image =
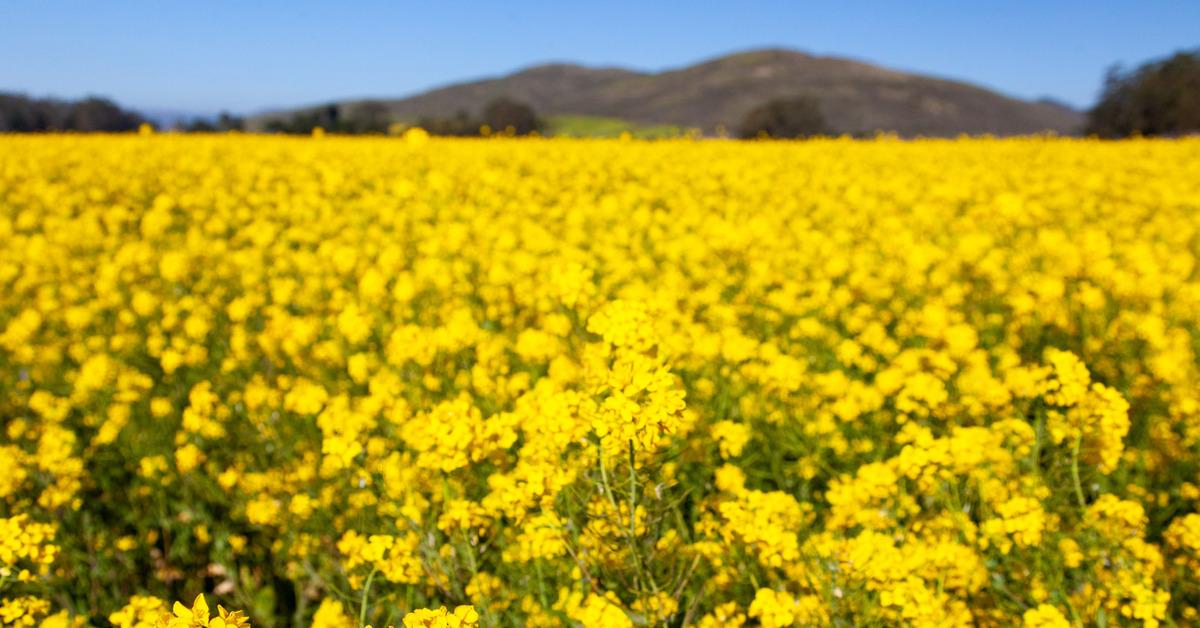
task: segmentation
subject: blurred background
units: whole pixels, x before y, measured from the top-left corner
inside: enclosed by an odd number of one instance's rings
[[[1061,134],[1184,134],[1200,128],[1200,2],[1160,1],[962,3],[958,2],[552,2],[218,1],[195,3],[124,0],[26,2],[0,1],[0,131],[127,130],[147,122],[164,129],[206,131],[234,129],[307,133],[317,126],[342,133],[384,133],[418,125],[438,134],[467,135],[493,132],[660,137],[692,132],[730,136],[897,133],[902,136],[1007,135],[1052,131]]]

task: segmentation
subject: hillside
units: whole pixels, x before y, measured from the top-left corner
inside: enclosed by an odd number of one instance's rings
[[[542,116],[581,115],[618,118],[646,125],[680,125],[713,131],[719,124],[733,130],[749,110],[769,100],[802,94],[816,95],[829,126],[842,133],[870,133],[876,130],[894,131],[904,136],[954,136],[962,133],[1008,135],[1053,131],[1063,134],[1074,134],[1082,123],[1081,114],[1048,101],[1030,102],[1010,98],[970,84],[899,72],[845,59],[821,57],[785,50],[765,50],[731,55],[681,69],[657,73],[644,73],[612,68],[595,69],[561,64],[537,66],[508,76],[448,86],[403,99],[378,101],[398,120],[412,121],[422,116],[447,117],[460,110],[476,114],[491,100],[503,96],[530,103]],[[271,113],[250,120],[251,129],[268,121],[310,109]],[[349,116],[364,101],[337,104]]]

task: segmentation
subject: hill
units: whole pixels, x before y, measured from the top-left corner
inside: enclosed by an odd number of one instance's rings
[[[712,132],[720,125],[734,130],[748,111],[772,99],[808,94],[818,97],[824,118],[838,133],[871,133],[877,130],[894,131],[903,136],[954,136],[960,134],[1018,135],[1047,131],[1076,134],[1084,121],[1080,113],[1050,101],[1029,102],[1004,96],[975,85],[890,70],[853,60],[814,56],[790,50],[764,50],[730,55],[677,70],[649,74],[614,68],[596,69],[564,64],[541,65],[499,78],[456,84],[402,99],[335,103],[348,116],[369,101],[384,106],[394,119],[411,122],[422,116],[447,117],[460,110],[477,115],[490,100],[504,96],[529,103],[540,114],[548,116],[590,116],[621,119],[643,125],[680,125]],[[260,128],[270,120],[317,110],[313,108],[271,113],[248,120],[249,128]]]

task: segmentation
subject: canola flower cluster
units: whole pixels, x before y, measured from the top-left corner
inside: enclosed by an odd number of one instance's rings
[[[1200,141],[1015,140],[742,142],[428,138],[415,130],[400,138],[133,135],[0,137],[0,626],[157,628],[414,627],[632,628],[636,626],[1171,626],[1200,622]],[[211,613],[202,591],[241,611]]]

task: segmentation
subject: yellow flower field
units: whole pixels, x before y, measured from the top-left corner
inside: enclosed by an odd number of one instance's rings
[[[401,138],[125,135],[0,136],[0,627],[178,628],[430,626],[630,628],[634,626],[1184,626],[1200,621],[1200,141],[965,140],[780,142],[433,139],[412,132]]]

